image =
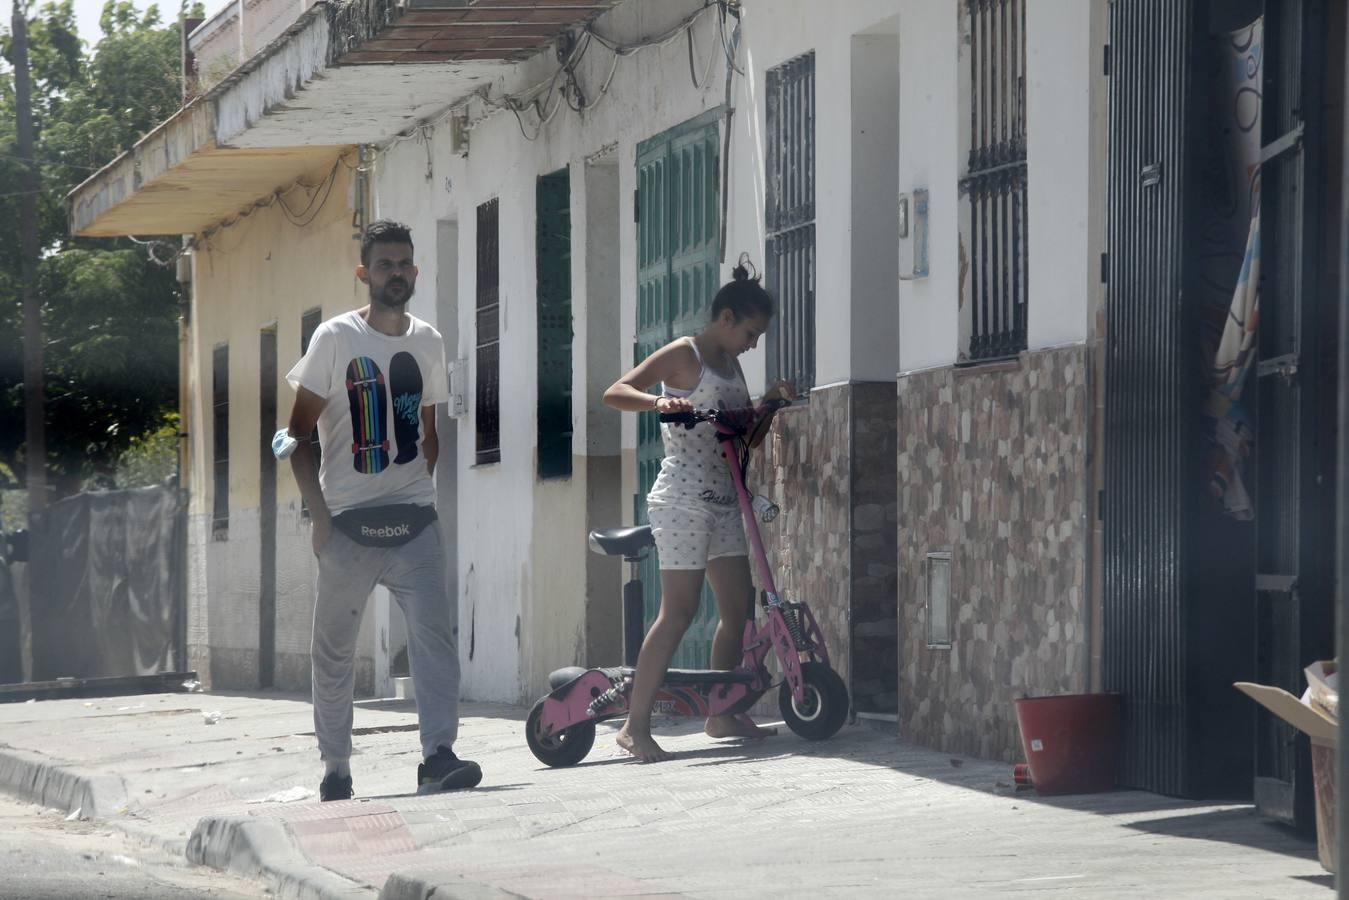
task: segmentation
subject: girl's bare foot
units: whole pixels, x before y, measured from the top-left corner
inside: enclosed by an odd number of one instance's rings
[[[626,724],[616,737],[616,742],[621,749],[644,763],[664,761],[670,759],[672,755],[657,744],[649,733],[640,735],[631,733]]]
[[[734,716],[728,715],[709,717],[706,722],[705,733],[709,736],[715,738],[763,738],[777,734],[777,729],[760,727],[745,712]]]

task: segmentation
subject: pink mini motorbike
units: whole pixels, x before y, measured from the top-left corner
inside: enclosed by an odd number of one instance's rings
[[[751,495],[746,486],[749,450],[757,428],[765,427],[770,417],[741,411],[698,409],[691,412],[660,415],[661,420],[690,428],[708,425],[717,429],[722,452],[731,473],[761,584],[762,627],[751,613],[745,629],[741,664],[732,670],[668,669],[653,707],[659,714],[702,718],[746,712],[767,692],[777,685],[780,712],[791,730],[807,740],[828,740],[844,725],[849,713],[849,695],[843,679],[832,669],[819,625],[805,602],[784,600],[778,595],[758,526],[755,505],[766,522],[776,516],[777,508]],[[643,635],[643,598],[638,566],[654,543],[649,526],[591,531],[588,542],[596,553],[621,556],[631,567],[623,593],[626,666],[607,668],[565,667],[550,673],[550,693],[535,704],[526,722],[526,739],[531,752],[547,766],[562,767],[578,764],[592,748],[598,722],[626,715],[637,654]],[[775,681],[766,664],[770,652],[776,656],[781,681]]]

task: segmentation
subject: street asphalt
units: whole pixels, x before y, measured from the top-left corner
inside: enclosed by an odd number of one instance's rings
[[[70,818],[64,813],[42,808],[0,795],[0,900],[123,900],[257,900],[267,896],[263,887],[205,867],[189,865],[184,856],[146,846],[106,822]]]

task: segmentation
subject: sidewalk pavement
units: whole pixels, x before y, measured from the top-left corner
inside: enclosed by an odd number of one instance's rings
[[[279,695],[171,694],[0,705],[0,789],[108,822],[191,859],[269,882],[279,896],[311,898],[501,898],[844,896],[980,897],[1001,895],[1095,897],[1332,898],[1332,879],[1316,862],[1314,845],[1244,806],[1187,803],[1136,791],[1050,799],[1011,788],[1011,765],[959,758],[910,746],[871,726],[851,725],[827,743],[809,743],[786,731],[762,742],[712,742],[691,722],[666,722],[656,734],[677,759],[647,767],[611,752],[615,724],[602,725],[590,757],[574,768],[551,770],[534,760],[523,739],[524,708],[465,703],[457,752],[482,764],[485,781],[475,790],[418,798],[414,789],[419,754],[413,705],[391,701],[358,703],[353,774],[356,800],[324,804],[316,800],[320,770],[307,701]]]

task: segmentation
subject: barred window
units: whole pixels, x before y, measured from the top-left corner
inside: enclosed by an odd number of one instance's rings
[[[212,359],[213,469],[213,505],[212,530],[214,539],[222,540],[227,538],[229,522],[229,365],[228,344],[220,344],[213,349]]]
[[[500,416],[499,401],[500,389],[499,344],[499,201],[495,198],[477,207],[476,302],[476,390],[475,394],[476,464],[488,464],[500,461]]]
[[[770,326],[767,360],[769,381],[784,380],[792,384],[798,396],[804,396],[815,383],[815,319],[816,259],[815,220],[815,55],[812,51],[768,70],[766,82],[767,124],[766,168],[767,174],[765,219],[767,231],[765,270],[767,286],[777,300],[778,312]]]
[[[1026,349],[1027,259],[1027,205],[1025,0],[966,0],[967,26],[969,30],[969,105],[970,145],[965,175],[958,184],[962,195],[968,198],[968,222],[963,229],[965,280],[967,285],[969,344],[965,359],[979,361],[1011,357]]]

